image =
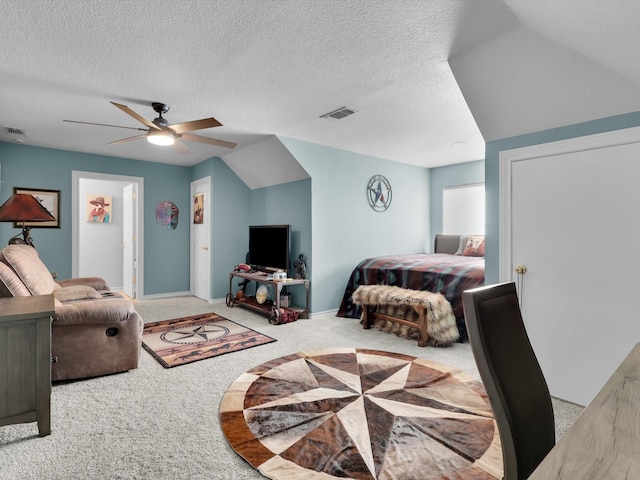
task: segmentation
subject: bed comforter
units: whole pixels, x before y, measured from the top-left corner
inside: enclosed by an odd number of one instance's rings
[[[338,313],[340,317],[360,318],[362,308],[352,302],[352,294],[361,285],[393,285],[408,289],[438,292],[444,295],[451,304],[460,334],[460,341],[465,341],[467,337],[462,304],[462,291],[484,285],[484,257],[470,257],[447,254],[430,254],[404,254],[381,257],[369,258],[362,261],[355,267],[348,281]]]

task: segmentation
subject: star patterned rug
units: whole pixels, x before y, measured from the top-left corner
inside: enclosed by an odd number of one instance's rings
[[[204,314],[144,324],[142,340],[142,345],[163,367],[169,368],[269,343],[277,341],[274,339],[213,313]]]
[[[231,447],[250,464],[268,478],[279,480],[297,480],[346,478],[371,480],[414,479],[443,479],[490,480],[502,478],[502,455],[499,434],[486,394],[480,381],[450,367],[409,355],[356,348],[343,348],[301,352],[276,359],[251,369],[231,384],[221,402],[220,413],[221,428]]]

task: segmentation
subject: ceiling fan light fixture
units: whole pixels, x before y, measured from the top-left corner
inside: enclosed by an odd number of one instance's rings
[[[173,135],[167,132],[158,132],[150,132],[147,136],[147,141],[155,145],[166,146],[173,145],[175,140]]]

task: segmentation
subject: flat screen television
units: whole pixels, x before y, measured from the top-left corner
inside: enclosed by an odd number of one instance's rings
[[[288,273],[289,269],[290,245],[290,225],[259,225],[259,226],[249,226],[249,241],[248,264],[255,270],[267,272],[282,270]]]

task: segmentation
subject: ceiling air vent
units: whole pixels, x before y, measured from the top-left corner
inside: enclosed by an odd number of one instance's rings
[[[6,133],[9,134],[22,136],[24,137],[25,135],[24,130],[18,128],[10,127],[5,127]]]
[[[340,108],[326,114],[320,116],[320,118],[330,118],[338,120],[346,117],[355,113],[356,113],[356,110],[350,108],[344,107],[340,107]]]

